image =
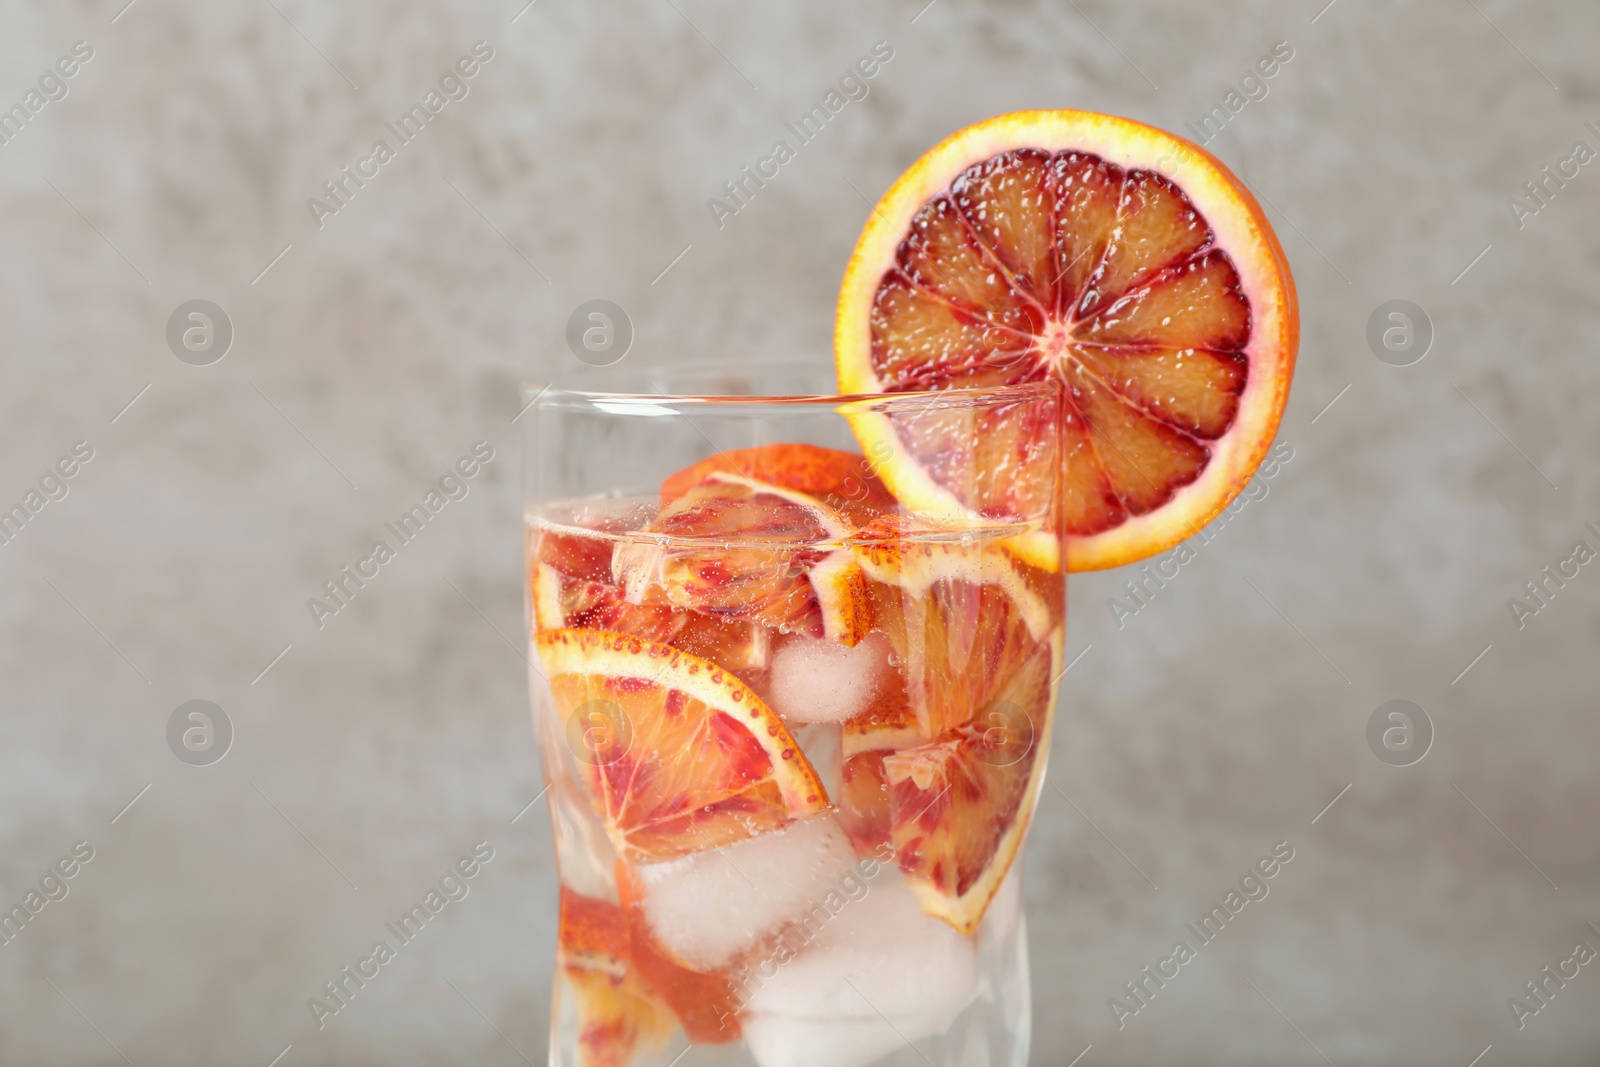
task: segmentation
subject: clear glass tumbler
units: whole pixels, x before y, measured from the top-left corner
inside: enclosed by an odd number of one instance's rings
[[[767,1067],[1022,1067],[1027,1059],[1031,1008],[1018,857],[1044,772],[1064,638],[1065,587],[1059,534],[1060,392],[1055,383],[877,396],[751,395],[751,374],[701,372],[689,392],[525,391],[526,539],[533,720],[546,776],[562,890],[550,1064],[568,1067],[715,1063]],[[768,391],[780,374],[760,372]]]

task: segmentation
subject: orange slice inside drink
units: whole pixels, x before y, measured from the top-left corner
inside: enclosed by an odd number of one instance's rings
[[[562,972],[575,996],[578,1021],[578,1067],[629,1067],[639,1047],[660,1047],[674,1023],[664,1006],[644,989],[641,978],[632,966],[630,935],[625,913],[616,905],[562,888],[557,953]]]
[[[541,530],[536,534],[530,561],[529,586],[532,621],[536,631],[572,628],[606,630],[671,644],[692,654],[711,659],[735,673],[744,674],[765,668],[770,648],[769,630],[752,621],[678,610],[662,604],[636,604],[628,602],[621,586],[612,580],[610,567],[615,542],[607,532]]]
[[[750,688],[723,667],[664,644],[620,633],[564,628],[536,634],[534,643],[559,717],[587,785],[589,798],[619,856],[630,863],[656,861],[733,843],[829,808],[823,784],[782,722]]]
[[[801,492],[852,518],[864,521],[895,507],[895,501],[862,455],[800,443],[782,443],[722,452],[682,470],[666,479],[661,486],[662,505],[668,505],[699,485],[730,473],[757,482]]]
[[[953,542],[920,543],[900,519],[871,526],[852,547],[869,580],[875,626],[889,635],[904,682],[904,694],[895,693],[844,727],[841,818],[857,847],[869,850],[887,840],[924,909],[965,933],[974,931],[1018,852],[1042,780],[1063,639],[1063,601],[1060,579],[1018,563],[992,548]]]
[[[840,510],[803,491],[713,467],[665,504],[659,516],[628,542],[619,546],[613,558],[613,574],[630,603],[645,606],[684,609],[726,620],[751,621],[780,632],[824,637],[853,647],[866,632],[864,589],[859,570],[849,554],[839,549],[854,527]],[[677,476],[667,484],[679,489]]]

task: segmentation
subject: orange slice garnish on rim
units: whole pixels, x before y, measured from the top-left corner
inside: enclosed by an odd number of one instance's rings
[[[594,808],[619,856],[630,863],[659,861],[744,840],[830,808],[824,785],[783,723],[746,684],[716,664],[669,646],[624,634],[585,629],[564,629],[537,633],[534,642],[554,703]]]
[[[1189,142],[1131,120],[1065,110],[1010,113],[961,130],[921,157],[885,194],[866,225],[845,273],[837,312],[835,349],[840,391],[880,393],[997,386],[1055,378],[1065,386],[1063,516],[1068,570],[1083,571],[1130,563],[1170,547],[1203,526],[1242,489],[1271,445],[1288,393],[1298,342],[1298,306],[1287,259],[1254,197],[1216,158]],[[909,510],[973,523],[1019,513],[1049,497],[1043,472],[1031,479],[1025,458],[1048,428],[1018,410],[987,412],[980,427],[958,418],[902,420],[878,410],[846,413],[878,475]],[[1018,555],[1034,565],[1056,569],[1053,537],[1020,542]],[[940,478],[952,468],[979,477]]]

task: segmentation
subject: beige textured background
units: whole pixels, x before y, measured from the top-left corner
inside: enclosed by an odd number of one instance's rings
[[[1506,1001],[1600,922],[1596,686],[1600,566],[1587,567],[1519,631],[1506,602],[1600,520],[1596,467],[1600,164],[1589,164],[1519,231],[1505,202],[1600,119],[1600,15],[1592,5],[1495,0],[1179,5],[950,0],[762,5],[666,0],[336,4],[292,0],[66,0],[0,9],[0,105],[14,102],[77,39],[96,56],[0,153],[0,503],[10,506],[80,438],[95,459],[0,552],[0,902],[8,908],[80,839],[96,856],[0,955],[0,1063],[37,1065],[513,1064],[542,1057],[555,915],[550,844],[539,789],[520,652],[516,380],[582,375],[561,339],[568,312],[593,296],[622,303],[639,333],[629,360],[827,358],[835,284],[871,200],[928,145],[962,125],[1019,106],[1080,106],[1181,130],[1280,39],[1295,57],[1210,146],[1264,194],[1298,276],[1305,325],[1300,370],[1282,432],[1295,457],[1148,606],[1119,630],[1106,606],[1122,575],[1075,579],[1063,725],[1028,865],[1038,1063],[1198,1065],[1567,1065],[1600,1056],[1600,963],[1587,967],[1518,1032]],[[479,438],[497,449],[487,472],[320,632],[304,602]],[[443,916],[319,1033],[304,1002],[478,840],[496,856]],[[879,39],[896,52],[870,89],[720,231],[704,202]],[[1297,852],[1273,886],[1120,1032],[1105,1005],[1279,839]],[[496,55],[456,101],[319,232],[304,204],[480,38]],[[1372,709],[1397,696],[1419,702],[1437,730],[1428,757],[1407,769],[1385,766],[1363,740]],[[1428,357],[1405,369],[1379,363],[1363,339],[1372,309],[1396,297],[1421,304],[1437,331]],[[225,360],[193,368],[166,349],[167,315],[194,297],[225,307],[237,334]],[[186,767],[166,747],[167,716],[194,697],[221,704],[237,734],[221,763]]]

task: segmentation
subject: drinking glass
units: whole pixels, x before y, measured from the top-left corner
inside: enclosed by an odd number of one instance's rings
[[[1043,778],[1065,635],[1058,436],[1048,433],[997,456],[1017,426],[1058,427],[1063,399],[1056,383],[866,396],[772,395],[805,371],[675,371],[636,393],[524,387],[525,523],[533,721],[547,785],[562,895],[549,1055],[553,1067],[695,1064],[772,1067],[1024,1067],[1031,1019],[1020,850]]]

